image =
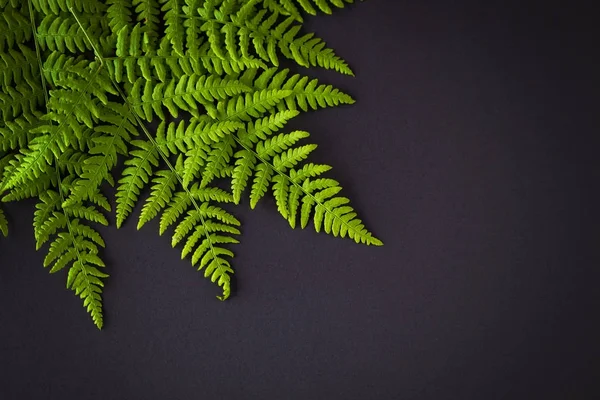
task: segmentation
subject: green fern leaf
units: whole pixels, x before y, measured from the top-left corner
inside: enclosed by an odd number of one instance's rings
[[[36,37],[43,49],[47,49],[53,51],[77,53],[92,50],[91,44],[87,39],[85,33],[81,30],[74,17],[70,14],[57,14],[59,15],[48,14],[43,18],[37,30]],[[104,21],[100,15],[96,14],[90,14],[81,18],[82,26],[95,37],[100,37],[102,34]]]
[[[101,70],[96,62],[89,62],[79,57],[68,56],[57,51],[53,51],[48,57],[43,64],[43,70],[45,78],[50,85],[61,87],[68,91],[64,94],[74,96],[76,92],[85,92],[98,99],[104,105],[109,104],[108,96],[117,94],[109,77]],[[51,93],[58,93],[55,90]]]
[[[256,162],[255,156],[248,150],[240,150],[235,155],[236,160],[231,182],[232,191],[235,204],[238,204],[241,198],[241,194],[247,185],[248,180],[251,176]]]
[[[96,0],[68,0],[70,1],[62,0],[32,0],[32,3],[35,10],[44,14],[57,14],[70,12],[70,8],[71,8],[79,13],[94,14],[99,14],[103,12],[105,8],[103,4]]]
[[[67,288],[71,289],[83,300],[84,306],[90,314],[95,325],[100,329],[103,325],[102,302],[101,294],[103,286],[102,279],[109,276],[99,270],[104,264],[98,256],[98,247],[104,247],[104,242],[98,233],[90,227],[81,223],[82,219],[107,224],[106,220],[102,214],[90,207],[79,206],[71,208],[61,208],[62,198],[58,193],[52,190],[48,190],[40,196],[41,202],[37,204],[34,219],[34,230],[36,238],[36,245],[38,249],[53,236],[57,235],[50,245],[49,251],[44,261],[44,267],[51,267],[50,272],[55,273],[70,265],[67,280]],[[81,218],[72,218],[76,216]]]
[[[154,113],[163,121],[165,117],[162,107],[165,106],[174,117],[178,116],[180,110],[191,113],[194,117],[199,117],[198,104],[208,107],[212,107],[213,102],[217,100],[223,100],[240,93],[250,90],[248,87],[235,80],[210,76],[191,75],[182,77],[179,81],[171,80],[164,82],[155,82],[138,79],[132,87],[130,95],[130,102],[138,116],[151,122]]]
[[[222,178],[226,176],[222,173],[228,165],[233,154],[235,143],[232,137],[228,135],[219,140],[211,146],[210,150],[207,154],[201,180],[200,186],[205,187],[215,179],[220,177]]]
[[[290,4],[297,3],[300,8],[304,11],[312,15],[316,15],[318,9],[322,12],[330,15],[333,11],[331,7],[333,6],[339,8],[345,7],[346,3],[351,4],[355,1],[353,0],[279,0],[280,3],[285,4]]]
[[[150,195],[143,207],[140,216],[137,227],[139,229],[148,222],[155,218],[161,210],[165,208],[169,202],[175,189],[177,181],[177,174],[173,171],[168,169],[155,172],[155,177],[153,180],[154,185],[152,187]],[[181,163],[181,157],[178,162]]]
[[[0,91],[0,117],[5,121],[10,121],[20,117],[25,114],[30,115],[36,113],[43,101],[43,89],[37,84],[22,83],[15,86],[9,86],[4,88],[4,91]]]
[[[222,120],[235,120],[250,121],[254,118],[258,118],[275,107],[283,99],[291,94],[291,91],[285,90],[278,90],[262,90],[256,91],[252,94],[248,93],[240,95],[228,100],[220,101],[217,106],[218,114],[218,118]]]
[[[5,238],[8,234],[8,221],[5,215],[3,210],[0,207],[0,231],[3,235]]]
[[[165,29],[165,38],[169,41],[177,55],[182,56],[184,55],[184,50],[185,30],[181,16],[182,12],[183,0],[159,0],[162,5],[161,11],[164,11]]]
[[[235,154],[236,161],[232,179],[232,188],[235,202],[238,203],[252,171],[257,170],[251,192],[251,207],[255,206],[257,201],[264,195],[266,182],[270,181],[279,213],[286,218],[291,226],[295,228],[299,207],[301,228],[306,227],[312,215],[316,232],[323,230],[335,236],[348,237],[359,243],[382,246],[382,242],[369,232],[350,206],[348,198],[336,196],[342,189],[336,180],[321,178],[311,179],[329,170],[329,165],[306,164],[300,169],[295,169],[317,146],[312,144],[295,146],[297,141],[308,137],[308,133],[300,131],[287,134],[279,134],[253,143],[243,138],[234,137],[236,141],[243,149]],[[255,168],[257,161],[259,166]]]
[[[16,186],[32,180],[41,175],[50,168],[53,157],[59,155],[61,151],[65,150],[65,147],[61,147],[60,144],[55,142],[56,133],[52,134],[54,135],[37,137],[30,141],[29,145],[27,150],[23,150],[15,159],[11,161],[11,167],[4,176],[4,188],[10,189]]]
[[[25,148],[32,138],[31,131],[42,124],[40,120],[42,114],[36,111],[32,114],[28,113],[23,113],[21,117],[18,117],[11,121],[9,120],[4,122],[5,126],[0,126],[0,150],[6,151],[21,148]]]
[[[264,163],[260,163],[256,168],[255,176],[254,178],[250,196],[250,206],[253,210],[255,208],[259,200],[266,194],[268,187],[273,175],[273,171],[271,167]]]
[[[46,191],[51,187],[55,185],[55,175],[54,171],[49,171],[39,176],[35,180],[31,181],[26,185],[20,185],[7,190],[2,199],[4,202],[23,200],[29,198],[33,198],[37,197],[42,193]]]
[[[0,14],[0,53],[1,53],[17,44],[23,43],[30,40],[32,35],[32,30],[29,21],[29,15],[24,13],[13,6],[5,6]]]
[[[197,178],[199,172],[204,165],[205,161],[207,157],[208,146],[197,143],[186,153],[186,157],[182,176],[183,178],[183,186],[186,187],[194,180]]]
[[[300,143],[310,135],[302,130],[279,131],[300,112],[354,103],[354,99],[334,87],[278,67],[282,56],[302,66],[319,66],[352,75],[349,66],[316,35],[302,32],[302,13],[330,12],[354,2],[350,0],[51,0],[31,0],[30,4],[12,0],[0,1],[0,193],[4,202],[38,197],[33,223],[36,248],[50,244],[43,263],[53,273],[67,269],[67,286],[79,296],[98,328],[103,327],[102,290],[106,276],[100,252],[105,243],[93,226],[109,224],[104,212],[112,209],[108,198],[101,192],[106,183],[114,186],[113,175],[122,157],[125,164],[116,188],[116,225],[120,228],[139,200],[141,191],[148,185],[150,194],[143,204],[137,224],[138,229],[158,217],[160,234],[173,227],[171,245],[182,247],[180,254],[222,288],[221,300],[230,297],[233,253],[229,246],[238,243],[240,222],[220,205],[239,202],[248,185],[251,209],[270,191],[279,211],[292,227],[313,225],[315,230],[369,244],[382,244],[366,229],[336,180],[323,177],[330,166],[305,162],[317,145]],[[0,234],[6,235],[8,226],[4,212],[0,209]],[[159,126],[152,134],[142,120]],[[230,191],[210,186],[216,183],[230,185]],[[146,139],[136,139],[140,128]]]
[[[77,203],[65,208],[65,210],[71,215],[76,218],[83,219],[100,224],[106,226],[108,225],[108,221],[104,215],[94,207],[90,206],[84,206],[80,203]]]
[[[7,194],[1,199],[4,201],[16,201],[28,198],[38,197],[52,187],[56,187],[56,171],[51,168],[46,168],[42,173],[24,185],[19,185],[7,190]],[[59,169],[60,173],[71,177],[80,176],[83,172],[83,166],[87,157],[85,153],[72,149],[66,149],[56,161],[56,165]],[[96,192],[91,200],[103,208],[110,210],[107,199],[98,198],[99,194]],[[10,172],[10,164],[13,159],[10,158],[5,161],[9,167],[7,171]]]
[[[31,84],[37,84],[37,80],[33,77],[38,74],[37,59],[34,51],[26,46],[19,44],[18,49],[12,48],[7,49],[7,52],[0,51],[0,87],[5,88],[16,85],[22,81],[25,80]]]
[[[302,22],[303,20],[300,12],[292,0],[261,0],[265,7],[271,11],[283,15],[291,16],[297,21]]]
[[[246,131],[241,134],[244,140],[247,140],[254,143],[261,139],[263,140],[277,131],[281,129],[286,125],[288,121],[297,116],[299,112],[295,110],[284,110],[267,116],[263,118],[252,121],[252,120],[247,123]]]
[[[132,0],[132,4],[135,9],[135,13],[137,14],[137,20],[143,27],[144,43],[147,51],[155,47],[155,43],[159,34],[158,27],[160,20],[159,16],[160,12],[157,0]]]
[[[126,167],[123,171],[116,194],[116,213],[117,217],[116,222],[118,228],[121,227],[127,216],[131,213],[143,187],[149,182],[149,178],[152,174],[153,168],[158,166],[158,154],[156,148],[151,143],[140,140],[133,140],[131,144],[138,148],[129,152],[132,157],[125,162]]]
[[[186,49],[189,54],[198,54],[203,42],[203,34],[202,36],[200,27],[202,23],[198,17],[198,10],[202,4],[202,0],[184,0],[185,4],[182,8],[182,11],[185,16],[183,24],[186,34]]]
[[[274,65],[279,66],[277,51],[278,49],[285,57],[295,61],[302,66],[319,66],[346,74],[353,74],[347,63],[335,54],[332,49],[326,47],[325,42],[311,33],[299,36],[301,26],[293,24],[298,19],[297,12],[289,12],[292,8],[288,4],[288,13],[293,15],[278,23],[278,12],[270,13],[266,12],[258,13],[251,19],[244,19],[251,11],[241,12],[240,19],[233,13],[234,7],[216,10],[214,2],[205,1],[203,7],[198,9],[198,18],[203,22],[200,28],[208,37],[212,52],[222,59],[237,59],[240,55],[250,55],[249,47],[251,42],[254,51],[261,59]],[[315,11],[307,0],[299,0],[304,9]],[[325,1],[317,0],[319,8],[331,11]],[[256,2],[250,2],[249,9]]]
[[[220,286],[223,292],[219,299],[224,301],[231,295],[230,276],[233,272],[230,262],[225,257],[233,258],[234,254],[222,245],[239,243],[231,235],[240,233],[236,227],[240,224],[238,220],[221,208],[204,203],[199,208],[188,212],[187,216],[176,226],[171,245],[175,246],[187,237],[182,253],[182,258],[191,254],[191,261],[194,266],[198,264],[198,270],[204,269],[204,276]]]
[[[228,196],[220,189],[208,188],[200,188],[196,185],[191,188],[174,194],[171,201],[162,214],[160,224],[160,234],[162,235],[169,226],[173,224],[192,206],[186,217],[176,226],[172,241],[173,247],[191,233],[182,252],[182,259],[192,253],[192,265],[199,264],[198,270],[204,269],[204,276],[221,286],[223,293],[218,299],[225,300],[231,295],[230,276],[233,272],[229,260],[223,257],[233,257],[233,252],[221,246],[225,244],[231,244],[239,242],[230,235],[239,233],[236,227],[240,224],[238,220],[221,208],[208,204],[209,200],[228,200]],[[170,168],[172,173],[179,174],[175,169]],[[180,158],[178,168],[182,168]],[[198,207],[197,200],[203,202]]]
[[[127,155],[127,144],[131,139],[131,135],[137,135],[136,129],[132,122],[132,118],[124,106],[112,103],[103,109],[101,120],[112,125],[101,125],[93,128],[98,135],[91,139],[91,145],[88,151],[90,157],[85,160],[80,177],[74,184],[71,192],[65,204],[67,206],[91,198],[104,180],[114,185],[112,176],[109,172],[116,166],[118,154]]]
[[[131,1],[127,0],[107,0],[106,2],[108,5],[107,11],[108,23],[113,33],[120,31],[123,27],[127,26],[131,23],[132,19],[131,7],[132,7]]]
[[[133,84],[140,76],[147,80],[154,79],[164,82],[170,78],[179,80],[185,75],[204,75],[209,74],[221,76],[225,74],[230,75],[251,68],[265,68],[264,63],[253,57],[244,57],[237,60],[228,59],[222,60],[207,49],[208,44],[201,46],[197,52],[187,52],[182,55],[177,54],[168,41],[162,39],[160,47],[155,53],[143,53],[133,54],[125,47],[127,38],[127,28],[119,32],[122,50],[117,52],[117,57],[106,58],[108,70],[117,82],[127,81]]]
[[[257,89],[275,89],[280,88],[286,90],[290,90],[291,94],[284,99],[277,107],[281,110],[289,109],[294,110],[299,109],[303,111],[314,110],[327,107],[334,107],[343,104],[353,104],[355,101],[351,96],[330,85],[322,84],[316,79],[310,79],[299,74],[290,74],[288,69],[269,68],[261,72],[257,69],[249,69],[238,79],[242,82]]]

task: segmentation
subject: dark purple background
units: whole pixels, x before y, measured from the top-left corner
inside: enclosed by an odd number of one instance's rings
[[[334,164],[333,176],[340,180],[369,227],[387,244],[382,248],[365,247],[310,231],[290,230],[269,199],[251,213],[247,200],[236,212],[243,222],[243,243],[236,247],[237,295],[225,304],[213,298],[219,292],[170,247],[170,239],[158,236],[156,223],[138,233],[132,220],[122,230],[103,229],[108,248],[104,254],[110,275],[105,292],[106,329],[98,332],[72,293],[64,289],[65,275],[51,275],[41,267],[44,252],[34,252],[31,224],[32,204],[10,204],[11,237],[0,241],[0,399],[356,399],[512,399],[600,399],[598,277],[600,244],[597,187],[599,178],[594,138],[598,133],[598,64],[591,62],[598,51],[591,10],[574,1],[557,8],[545,2],[482,2],[372,0],[328,17],[313,18],[308,25],[350,62],[358,77],[350,78],[315,70],[311,73],[350,92],[358,101],[356,105],[302,115],[291,127],[309,130],[320,147],[312,160]]]

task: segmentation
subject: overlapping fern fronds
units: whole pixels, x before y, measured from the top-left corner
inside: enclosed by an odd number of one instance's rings
[[[317,145],[303,143],[310,135],[303,130],[285,131],[286,122],[303,112],[353,103],[352,97],[336,88],[278,66],[284,57],[301,66],[326,68],[348,75],[354,75],[347,63],[314,34],[302,32],[303,14],[329,13],[354,2],[348,0],[77,0],[0,0],[0,195],[4,201],[38,198],[33,221],[37,249],[49,243],[44,264],[53,272],[67,270],[67,285],[80,297],[98,328],[103,327],[102,290],[107,274],[100,254],[105,245],[94,225],[108,225],[105,213],[112,211],[111,201],[102,193],[106,185],[116,186],[116,226],[122,227],[139,201],[143,203],[137,222],[138,229],[158,218],[161,235],[172,229],[172,246],[181,246],[181,255],[221,289],[221,301],[230,297],[234,254],[231,248],[240,239],[240,223],[230,210],[248,196],[251,209],[269,192],[274,198],[278,210],[292,228],[313,225],[315,230],[373,246],[382,243],[367,230],[334,178],[323,177],[332,167],[306,161]],[[8,235],[8,220],[0,208],[0,234]]]

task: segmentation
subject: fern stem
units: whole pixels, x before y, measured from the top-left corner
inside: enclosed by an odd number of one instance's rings
[[[121,89],[115,81],[113,77],[109,75],[109,76],[113,85],[134,116],[139,126],[144,132],[148,139],[156,149],[167,166],[175,175],[179,183],[186,193],[199,216],[201,224],[205,227],[205,235],[208,241],[210,247],[210,251],[217,262],[220,268],[222,267],[218,255],[215,251],[208,229],[206,229],[206,223],[201,211],[195,199],[187,187],[184,185],[183,180],[180,175],[170,162],[167,155],[164,152],[158,145],[133,108]],[[71,6],[68,10],[74,15],[77,22],[92,46],[96,55],[99,60],[101,65],[103,65],[103,57],[96,49],[86,31],[77,18]],[[220,300],[225,300],[225,296],[216,296]]]
[[[93,49],[95,54],[96,54],[96,58],[98,58],[101,65],[103,64],[103,60],[93,41],[92,41],[87,32],[84,28],[75,12],[73,10],[72,6],[69,6],[69,11],[71,12],[80,28],[89,42]]]

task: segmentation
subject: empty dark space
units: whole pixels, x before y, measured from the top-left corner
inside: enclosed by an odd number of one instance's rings
[[[315,69],[302,71],[344,89],[358,100],[354,105],[303,114],[290,127],[310,131],[319,147],[311,161],[328,163],[370,229],[386,243],[380,248],[363,246],[309,230],[291,230],[270,199],[251,211],[247,200],[234,212],[243,222],[242,243],[236,247],[236,295],[224,303],[214,298],[220,292],[171,247],[169,237],[159,237],[156,223],[137,231],[133,219],[119,230],[112,227],[101,230],[108,245],[104,255],[110,277],[104,290],[106,327],[98,331],[73,293],[65,289],[65,274],[50,275],[42,266],[44,251],[35,252],[31,225],[34,202],[6,205],[11,225],[10,237],[0,239],[0,399],[358,399],[512,399],[600,399],[600,342],[598,288],[599,247],[597,186],[600,172],[596,162],[598,125],[597,30],[591,7],[575,1],[554,6],[548,2],[368,0],[331,15],[309,18],[305,30],[316,32],[354,68],[354,78]]]

